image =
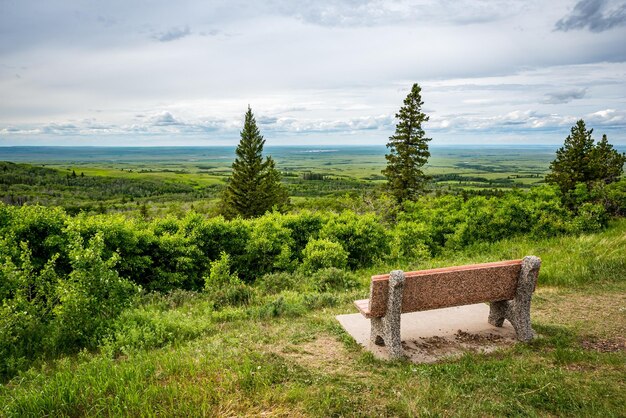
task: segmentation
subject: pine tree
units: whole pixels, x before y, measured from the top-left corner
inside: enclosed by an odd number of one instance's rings
[[[400,203],[406,200],[416,201],[420,195],[424,192],[428,178],[421,169],[431,155],[428,149],[428,143],[431,139],[425,137],[425,133],[421,123],[430,120],[421,110],[423,103],[421,97],[421,87],[415,83],[399,111],[395,116],[398,120],[395,132],[389,139],[387,145],[390,154],[386,154],[387,166],[382,172],[387,178],[389,191]]]
[[[623,167],[626,162],[626,154],[622,153],[623,154],[618,153],[608,141],[607,137],[604,133],[600,142],[597,143],[591,157],[594,176],[599,180],[607,184],[617,181],[623,173]]]
[[[577,183],[582,182],[587,182],[591,177],[592,168],[591,153],[594,148],[594,141],[591,136],[593,129],[587,130],[583,120],[579,120],[571,129],[571,133],[566,137],[563,147],[559,148],[556,153],[556,159],[550,163],[550,172],[546,177],[547,183],[557,184],[564,194],[574,189]]]
[[[236,158],[232,165],[232,175],[222,197],[222,212],[228,217],[240,216],[247,218],[259,216],[275,207],[280,210],[285,208],[289,203],[287,191],[280,182],[280,174],[276,168],[273,160],[270,156],[263,160],[262,153],[265,141],[261,135],[250,107],[249,106],[245,116],[244,126],[241,132],[241,139],[236,150]]]
[[[579,120],[572,128],[562,147],[557,151],[555,160],[551,162],[550,167],[551,172],[546,176],[546,182],[558,185],[564,195],[573,191],[578,183],[584,183],[590,188],[594,182],[610,183],[617,180],[623,172],[623,166],[626,161],[626,155],[618,153],[608,141],[604,134],[601,141],[595,144],[592,135],[593,129],[587,130],[583,120]]]

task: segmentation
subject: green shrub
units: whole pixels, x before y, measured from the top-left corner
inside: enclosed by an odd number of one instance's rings
[[[286,290],[293,290],[300,286],[298,282],[302,280],[302,277],[298,274],[294,272],[276,272],[266,274],[255,281],[255,285],[259,290],[261,292],[265,294],[276,294]]]
[[[608,224],[608,218],[606,211],[602,205],[587,202],[582,204],[578,209],[578,214],[572,221],[572,230],[577,233],[582,232],[592,232],[600,230]]]
[[[348,254],[343,248],[341,244],[325,239],[311,239],[303,251],[303,259],[301,267],[301,271],[309,274],[319,270],[333,267],[340,269],[344,269],[347,264]]]
[[[297,214],[288,214],[283,216],[283,226],[291,231],[291,237],[293,240],[293,246],[292,250],[294,257],[300,260],[302,259],[302,253],[308,242],[312,239],[318,238],[320,230],[327,219],[327,216],[317,212],[304,211]]]
[[[374,261],[382,257],[387,254],[390,246],[389,241],[390,241],[384,226],[374,214],[357,215],[353,212],[347,211],[338,216],[334,216],[325,224],[320,233],[320,237],[324,238],[340,243],[348,253],[348,267],[352,269],[363,268],[373,265]]]
[[[246,246],[247,263],[244,268],[243,279],[248,282],[252,281],[256,278],[273,271],[282,270],[292,270],[295,266],[292,262],[292,254],[291,249],[294,245],[290,230],[283,226],[281,221],[282,215],[274,213],[267,214],[260,218],[250,221],[252,225],[252,230],[249,241]]]
[[[215,309],[220,309],[226,306],[233,306],[247,304],[250,300],[252,296],[252,289],[240,280],[236,272],[231,272],[230,257],[228,254],[223,252],[220,258],[211,263],[211,267],[209,276],[205,278],[205,290]]]
[[[58,256],[54,254],[41,269],[35,268],[29,246],[24,242],[20,247],[20,260],[17,265],[7,256],[0,268],[0,277],[2,300],[0,311],[0,375],[8,376],[29,365],[32,360],[42,355],[49,356],[78,351],[82,348],[95,348],[115,319],[126,307],[130,306],[139,289],[127,280],[120,278],[114,267],[117,260],[117,255],[107,259],[103,255],[103,237],[98,232],[85,246],[81,237],[75,231],[70,231],[69,254],[71,272],[66,277],[56,274],[55,267]]]
[[[359,285],[355,275],[352,273],[332,267],[319,270],[312,274],[309,279],[312,284],[313,289],[320,292],[325,292],[343,290],[347,290],[355,288]]]
[[[393,230],[393,249],[392,254],[394,258],[406,259],[416,262],[420,260],[429,259],[431,256],[431,250],[428,245],[433,242],[430,236],[430,230],[426,224],[417,222],[407,221],[400,221]]]
[[[126,307],[130,306],[133,296],[137,295],[139,288],[127,280],[120,277],[114,269],[119,257],[115,254],[109,259],[102,258],[104,245],[102,236],[99,232],[85,246],[80,236],[76,234],[70,245],[70,256],[72,271],[66,279],[58,282],[57,293],[58,303],[54,309],[54,319],[52,325],[51,339],[54,347],[84,347],[93,348],[97,346],[100,338],[111,323]]]

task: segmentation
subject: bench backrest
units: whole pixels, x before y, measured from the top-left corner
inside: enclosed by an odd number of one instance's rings
[[[402,302],[402,313],[419,311],[479,303],[514,299],[518,278],[521,270],[522,260],[512,260],[497,262],[434,269],[411,272],[405,272],[405,279]],[[369,304],[369,317],[384,317],[387,307],[389,274],[372,276]]]

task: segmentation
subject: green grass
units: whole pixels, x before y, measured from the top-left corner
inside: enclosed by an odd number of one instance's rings
[[[626,331],[626,317],[623,306],[626,289],[626,222],[621,220],[602,233],[540,240],[517,238],[498,243],[475,246],[462,253],[450,253],[431,260],[399,266],[380,266],[360,272],[361,287],[353,291],[328,294],[285,292],[275,295],[257,294],[250,305],[213,310],[205,295],[184,292],[146,298],[141,305],[127,311],[99,353],[89,353],[41,363],[0,387],[0,415],[9,416],[329,416],[624,416],[623,408],[626,403],[626,352],[594,349],[593,341],[620,341]],[[543,338],[488,354],[467,354],[459,359],[428,365],[379,361],[358,346],[341,328],[333,316],[355,311],[350,302],[367,294],[369,275],[395,268],[424,268],[514,258],[529,254],[539,255],[543,261],[539,285],[533,304],[533,325]]]

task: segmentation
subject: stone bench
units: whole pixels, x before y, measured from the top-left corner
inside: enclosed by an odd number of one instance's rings
[[[530,341],[535,335],[530,323],[530,306],[532,294],[536,286],[541,260],[534,256],[528,256],[523,259],[408,272],[396,270],[389,274],[372,276],[369,299],[355,301],[355,305],[363,315],[371,320],[371,330],[370,341],[374,344],[387,346],[390,358],[395,359],[403,356],[400,333],[400,317],[404,313],[488,302],[490,303],[489,323],[500,328],[506,318],[513,325],[518,341]]]

